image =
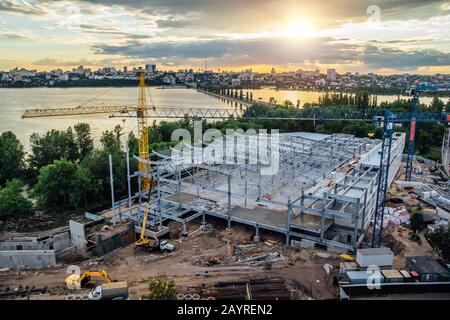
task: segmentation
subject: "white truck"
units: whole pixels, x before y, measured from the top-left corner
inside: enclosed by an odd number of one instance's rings
[[[104,284],[98,286],[93,290],[89,294],[89,300],[124,300],[128,299],[128,286],[126,281],[122,281],[120,282],[112,282]]]
[[[160,250],[162,252],[170,252],[174,251],[175,247],[173,244],[166,240],[162,240],[159,244]]]

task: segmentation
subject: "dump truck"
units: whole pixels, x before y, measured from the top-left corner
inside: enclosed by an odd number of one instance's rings
[[[98,286],[93,290],[89,294],[89,300],[124,300],[128,299],[128,285],[126,281],[121,281],[119,282],[114,282],[103,284]]]

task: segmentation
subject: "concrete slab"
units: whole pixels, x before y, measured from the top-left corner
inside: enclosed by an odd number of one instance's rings
[[[197,199],[199,199],[199,197],[195,195],[187,193],[181,192],[181,203],[184,204],[188,204]],[[179,199],[179,193],[175,193],[175,194],[163,198],[163,199],[178,203]]]

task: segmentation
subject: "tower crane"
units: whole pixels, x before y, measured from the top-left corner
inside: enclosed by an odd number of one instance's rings
[[[69,108],[53,108],[31,109],[25,111],[21,117],[22,119],[35,118],[54,117],[80,115],[103,114],[119,113],[120,114],[135,114],[138,119],[139,158],[145,160],[143,161],[139,161],[138,166],[139,170],[149,170],[149,165],[147,160],[149,159],[149,144],[147,119],[146,115],[147,111],[145,78],[145,73],[141,71],[140,75],[138,101],[137,107],[129,106],[89,106]],[[141,190],[150,190],[150,178],[143,178],[141,181]]]
[[[410,181],[413,169],[413,162],[415,150],[415,143],[416,123],[416,119],[420,104],[419,100],[419,96],[421,92],[437,91],[437,87],[428,85],[420,85],[417,83],[410,88],[410,96],[412,96],[411,105],[411,112],[410,131],[408,143],[408,151],[407,155],[406,168],[405,181]]]

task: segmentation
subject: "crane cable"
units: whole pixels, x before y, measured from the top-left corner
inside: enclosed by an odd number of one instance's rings
[[[96,95],[95,95],[91,98],[87,100],[83,103],[82,103],[77,107],[81,108],[86,107],[88,103],[93,102],[91,101],[97,100],[97,99],[113,89],[115,88],[111,87],[109,88],[107,88]]]

